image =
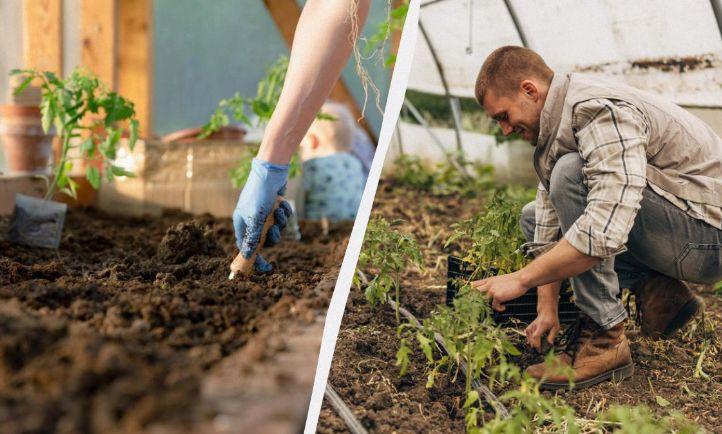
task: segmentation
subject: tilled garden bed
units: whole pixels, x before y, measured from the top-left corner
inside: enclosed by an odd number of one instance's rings
[[[242,352],[245,366],[239,366],[237,377],[257,373],[253,366],[270,362],[266,359],[283,350],[282,340],[272,340],[273,332],[286,324],[296,330],[314,326],[326,311],[351,226],[337,227],[325,236],[318,225],[302,223],[303,242],[287,241],[263,252],[276,267],[272,274],[228,281],[228,266],[236,251],[230,221],[172,213],[156,218],[123,218],[90,211],[70,211],[59,251],[24,248],[0,240],[0,432],[124,432],[172,426],[174,431],[212,422],[220,413],[212,401],[201,397],[204,378],[213,376],[214,367],[227,356]],[[314,373],[317,348],[310,344],[307,367],[301,368]],[[7,228],[8,218],[0,220],[0,232]],[[280,378],[268,378],[269,383],[276,384]],[[281,379],[293,383],[293,378]]]
[[[369,432],[463,432],[465,427],[463,404],[464,388],[461,376],[453,383],[448,375],[437,380],[434,387],[426,389],[425,356],[416,349],[412,356],[409,370],[403,378],[398,376],[399,369],[395,364],[399,341],[393,309],[385,305],[372,311],[361,290],[352,287],[335,352],[329,381]],[[627,328],[630,338],[636,371],[633,377],[617,384],[609,382],[578,392],[556,392],[575,409],[579,418],[593,419],[598,412],[614,404],[647,405],[659,416],[676,410],[711,432],[722,432],[722,418],[717,410],[722,394],[722,363],[720,356],[722,329],[722,302],[710,287],[697,287],[707,304],[706,314],[707,334],[703,333],[701,320],[690,326],[672,340],[652,341],[635,336],[636,327],[631,320]],[[372,213],[390,220],[403,219],[395,228],[414,235],[422,249],[426,271],[407,270],[402,277],[401,304],[420,319],[426,318],[434,307],[445,303],[446,258],[449,253],[443,246],[450,233],[450,225],[481,211],[483,201],[477,198],[463,201],[451,196],[430,196],[382,181]],[[348,432],[347,427],[325,400],[317,430],[323,433]],[[522,368],[541,360],[541,356],[534,354],[518,333],[509,333],[523,353],[516,360]],[[696,368],[706,335],[707,350],[700,366],[702,373]]]

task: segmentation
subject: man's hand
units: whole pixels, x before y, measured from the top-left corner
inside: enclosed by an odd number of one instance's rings
[[[538,351],[542,352],[542,338],[548,333],[546,340],[551,345],[553,345],[555,336],[560,332],[560,326],[557,305],[546,306],[538,305],[538,317],[524,330],[527,338],[527,342]]]
[[[265,221],[275,204],[277,195],[284,195],[288,173],[289,165],[278,165],[259,160],[254,158],[248,179],[241,193],[236,207],[233,214],[233,224],[237,242],[237,246],[244,258],[249,258],[257,248],[260,241],[262,229]],[[286,226],[288,218],[292,214],[292,210],[287,201],[282,201],[273,216],[274,222],[267,234],[265,245],[274,245],[281,241],[280,231]],[[264,272],[269,272],[273,268],[261,255],[257,255],[254,264],[257,271]]]
[[[472,287],[484,293],[488,294],[492,301],[492,308],[497,311],[501,312],[505,310],[503,303],[518,298],[527,292],[528,288],[522,283],[518,273],[511,273],[503,275],[497,276],[472,282]]]

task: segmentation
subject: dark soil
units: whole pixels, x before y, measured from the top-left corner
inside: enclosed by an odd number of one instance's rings
[[[463,392],[463,380],[459,378],[455,385],[447,377],[442,388],[425,389],[424,358],[420,353],[413,356],[409,373],[400,379],[395,362],[398,340],[393,312],[388,308],[372,313],[360,290],[352,289],[339,335],[329,380],[356,415],[371,432],[462,432],[464,428],[464,412],[460,408]],[[626,327],[631,343],[636,372],[634,376],[618,384],[607,382],[579,392],[557,392],[576,410],[579,417],[593,419],[598,412],[615,404],[646,405],[661,416],[675,409],[711,432],[722,432],[722,417],[719,412],[719,403],[722,397],[722,299],[709,288],[697,288],[706,302],[706,334],[702,330],[702,320],[690,325],[674,339],[663,341],[652,341],[636,336],[636,327],[631,320]],[[421,320],[436,306],[445,302],[446,257],[450,253],[458,253],[458,249],[444,250],[442,246],[450,233],[449,225],[482,210],[483,198],[464,200],[449,196],[431,196],[391,185],[382,180],[374,205],[373,215],[384,217],[388,220],[403,219],[398,227],[414,235],[422,247],[426,271],[408,270],[403,277],[402,304]],[[317,428],[321,433],[348,432],[343,422],[325,400]],[[518,362],[522,368],[541,359],[515,333],[511,333],[523,353]],[[708,378],[694,373],[705,339],[709,344],[701,366]],[[656,395],[665,399],[672,404],[664,408],[657,403]],[[382,410],[375,407],[380,399],[386,399]]]
[[[215,410],[200,404],[199,392],[202,376],[221,359],[242,348],[274,323],[321,314],[326,310],[333,285],[317,285],[337,273],[351,225],[337,228],[325,237],[317,225],[302,223],[303,242],[285,241],[281,246],[263,250],[275,269],[273,273],[228,281],[228,267],[236,251],[230,221],[172,213],[158,218],[117,218],[91,210],[70,212],[59,251],[26,248],[0,240],[0,433],[44,433],[137,432],[153,425],[183,426],[214,417]],[[9,220],[0,220],[0,231],[4,232]]]
[[[375,312],[371,312],[361,290],[352,289],[337,344],[329,381],[339,394],[353,410],[360,422],[369,430],[379,432],[462,432],[464,428],[463,412],[459,400],[464,390],[462,382],[453,383],[446,376],[431,389],[426,389],[425,358],[419,350],[414,353],[407,374],[400,378],[398,374],[399,369],[395,364],[398,343],[394,310],[387,306],[381,307]],[[319,432],[346,432],[347,428],[325,401],[319,422]]]

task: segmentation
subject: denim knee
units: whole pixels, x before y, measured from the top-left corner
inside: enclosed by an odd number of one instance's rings
[[[568,200],[579,193],[579,186],[583,181],[583,177],[582,170],[584,165],[584,161],[578,153],[569,153],[560,157],[555,164],[550,177],[549,199],[555,207],[562,205]]]
[[[536,200],[526,204],[522,209],[520,215],[520,222],[519,220],[520,227],[528,243],[534,240],[534,235],[536,223],[535,216]]]

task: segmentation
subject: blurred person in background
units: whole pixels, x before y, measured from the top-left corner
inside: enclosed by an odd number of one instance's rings
[[[322,113],[334,119],[319,118],[314,121],[300,145],[300,157],[303,163],[303,182],[305,219],[317,220],[326,218],[331,222],[355,219],[358,208],[366,181],[363,164],[356,156],[351,153],[354,137],[354,121],[349,109],[340,103],[328,102],[321,109]]]

